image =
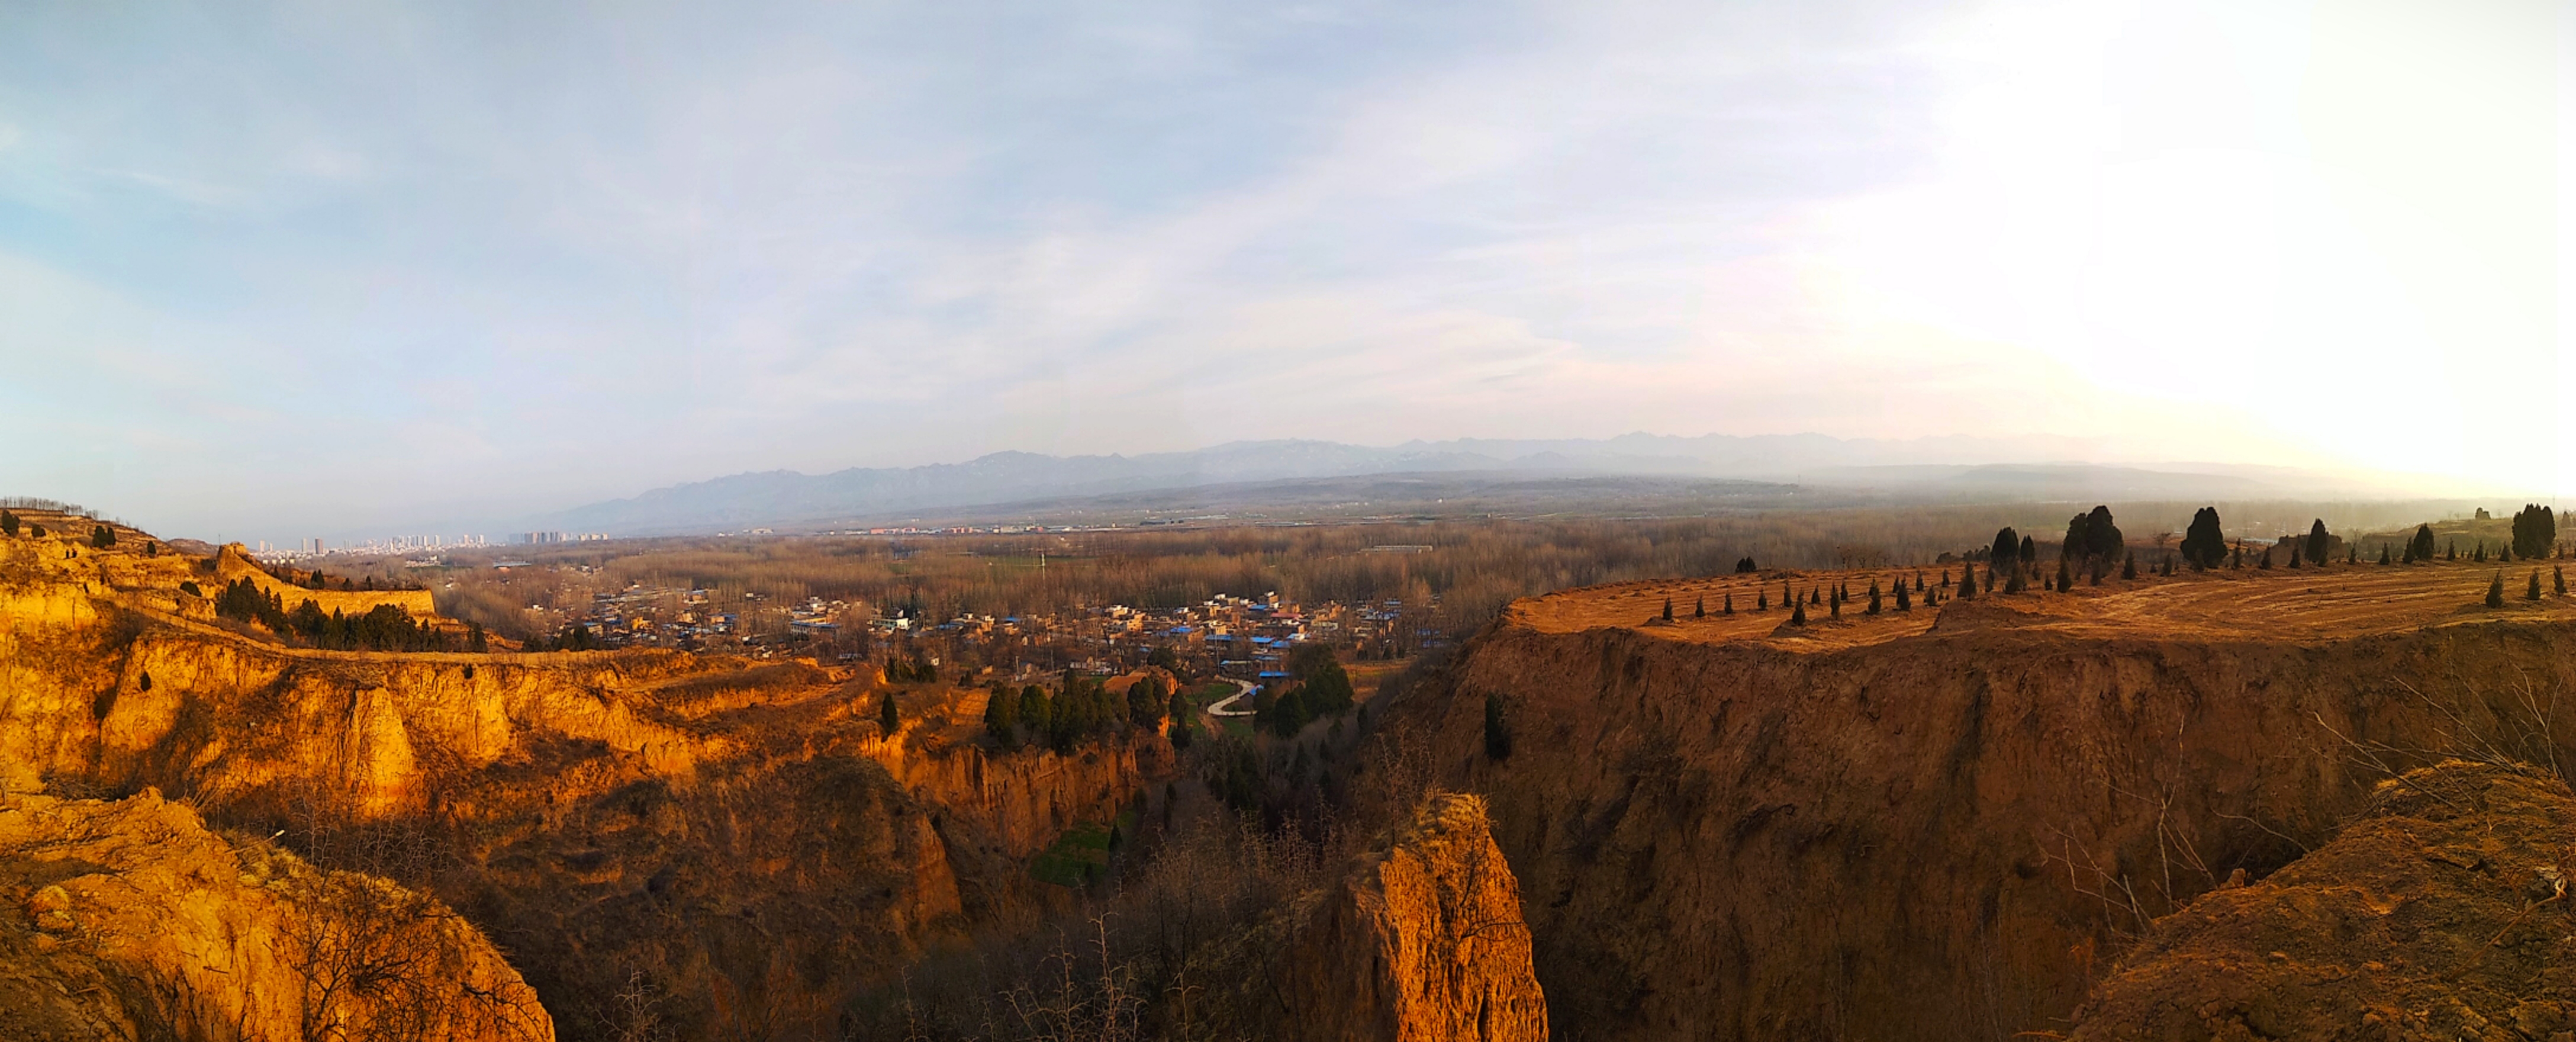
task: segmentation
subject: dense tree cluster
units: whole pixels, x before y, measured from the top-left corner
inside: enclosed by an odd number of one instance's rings
[[[2126,552],[2123,535],[2114,522],[2112,513],[2106,505],[2098,505],[2088,513],[2075,515],[2070,521],[2062,547],[2063,558],[2073,560],[2098,585],[2114,564],[2124,558]]]
[[[2538,559],[2554,555],[2557,535],[2553,509],[2547,505],[2529,504],[2515,514],[2511,520],[2512,529],[2511,550],[2517,556],[2530,559]]]
[[[2180,546],[2182,558],[2196,569],[2205,571],[2219,566],[2227,560],[2228,546],[2222,530],[2220,515],[2213,506],[2197,509]]]
[[[885,668],[885,676],[888,683],[935,683],[938,679],[938,670],[935,664],[918,657],[889,655]]]
[[[406,611],[392,604],[380,604],[353,618],[336,609],[326,615],[315,601],[307,599],[288,611],[277,593],[263,593],[251,579],[243,578],[226,585],[215,599],[218,617],[254,623],[284,637],[293,637],[313,647],[341,650],[404,651],[451,651],[453,639],[430,625],[414,621]]]

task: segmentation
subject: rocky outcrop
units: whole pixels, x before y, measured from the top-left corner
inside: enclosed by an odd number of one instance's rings
[[[2533,693],[2576,684],[2576,626],[2554,619],[2479,621],[2344,639],[2284,640],[2102,624],[2080,634],[2017,626],[1965,626],[1865,643],[1674,640],[1627,626],[1549,633],[1509,620],[1473,642],[1445,677],[1390,707],[1381,727],[1426,741],[1426,755],[1453,787],[1487,794],[1497,841],[1525,893],[1537,969],[1557,1021],[1598,1037],[1948,1039],[2058,1030],[2127,939],[2241,869],[2259,878],[2319,845],[2370,796],[2372,782],[2466,741],[2518,746],[2534,759],[2576,762],[2576,750],[2547,737],[2576,735],[2576,720]],[[1512,737],[1507,759],[1487,749],[1489,701]]]
[[[1548,1006],[1534,975],[1518,887],[1488,831],[1484,802],[1472,795],[1436,795],[1353,864],[1341,880],[1297,903],[1285,940],[1286,969],[1280,980],[1288,1029],[1281,1038],[1421,1042],[1544,1040],[1548,1037]]]
[[[2576,861],[2576,792],[2541,770],[2453,761],[2380,783],[2364,813],[2329,843],[2267,878],[2206,893],[2179,912],[2164,918],[2097,988],[2079,1013],[2072,1038],[2082,1040],[2565,1038],[2576,1023],[2576,952],[2567,944]]]
[[[435,899],[355,873],[320,871],[266,843],[231,843],[207,830],[193,811],[148,792],[119,801],[71,800],[27,793],[0,798],[0,1037],[37,1039],[237,1039],[246,1042],[289,1042],[314,1038],[430,1038],[537,1042],[554,1038],[553,1023],[530,989],[477,930]]]

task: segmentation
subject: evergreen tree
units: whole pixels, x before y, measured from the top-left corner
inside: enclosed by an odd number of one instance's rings
[[[2134,554],[2124,555],[2121,577],[2124,580],[2134,580],[2138,577],[2134,562]]]
[[[2204,571],[2218,566],[2226,557],[2227,543],[2222,531],[2220,516],[2214,507],[2206,506],[2197,510],[2186,532],[2180,547],[2181,555],[2198,570]]]
[[[2026,586],[2024,575],[2024,569],[2017,564],[2009,571],[2005,584],[2004,593],[2009,594],[2019,594],[2025,592]]]
[[[1838,597],[1830,603],[1829,608],[1831,618],[1839,620],[1840,610],[1842,602]]]
[[[467,651],[479,654],[488,652],[488,637],[480,622],[468,621]]]
[[[1925,593],[1927,589],[1923,572],[1919,570],[1915,573],[1913,590],[1917,594]]]
[[[1962,569],[1962,573],[1956,591],[1958,598],[1964,600],[1973,599],[1977,591],[1975,570],[1971,567]]]
[[[2295,545],[2288,548],[2288,568],[2297,569],[2302,568],[2303,554],[2303,545]]]
[[[1754,558],[1748,555],[1742,558],[1737,562],[1734,571],[1739,574],[1749,574],[1758,571]]]
[[[1882,609],[1881,590],[1877,581],[1873,580],[1870,584],[1867,595],[1868,599],[1866,614],[1873,616],[1880,614]]]
[[[1019,695],[1007,686],[997,683],[989,691],[983,718],[986,733],[1008,746],[1014,737],[1012,733],[1018,722]]]
[[[2243,566],[2243,546],[2241,541],[2236,544],[2231,561],[2231,570],[2240,570]]]
[[[2032,536],[2024,535],[2021,539],[2018,556],[2018,560],[2022,568],[2036,574],[2036,562],[2037,558],[2035,540]]]
[[[2512,520],[2512,552],[2518,557],[2535,559],[2547,556],[2553,551],[2556,540],[2556,528],[2553,508],[2544,505],[2529,504],[2515,514]]]
[[[1731,592],[1724,595],[1724,600],[1721,614],[1729,616],[1733,615],[1734,611]]]
[[[1704,594],[1695,600],[1693,615],[1694,620],[1706,617]]]
[[[1810,592],[1807,603],[1811,605],[1822,605],[1822,596],[1820,592],[1817,588],[1811,586]]]
[[[892,693],[888,692],[882,697],[879,714],[879,721],[884,734],[890,737],[897,732],[899,723],[898,710]]]
[[[2456,562],[2458,558],[2456,547],[2456,539],[2448,542],[2446,546],[2444,560],[2451,562]]]
[[[2391,564],[2389,548],[2383,543],[2380,552],[2378,560],[2379,565],[2385,566]]]
[[[1992,543],[1989,560],[1995,566],[2009,569],[2019,560],[2021,541],[2019,534],[2010,526],[2005,526],[1998,531]]]
[[[2541,586],[2537,569],[2533,569],[2530,574],[2526,594],[2526,600],[2533,601],[2538,601],[2542,599]]]
[[[2055,589],[2060,592],[2071,592],[2072,580],[2068,558],[2062,555],[2059,560],[2059,566],[2055,578]]]
[[[1662,621],[1672,621],[1674,617],[1673,612],[1672,600],[1668,596],[1663,603],[1661,614]]]
[[[114,547],[116,540],[113,530],[104,525],[94,525],[90,540],[93,547],[100,549]]]
[[[19,517],[12,512],[5,509],[0,509],[0,534],[4,534],[10,538],[15,538],[19,533],[21,522]]]
[[[1176,750],[1185,750],[1190,747],[1195,734],[1196,728],[1189,720],[1179,715],[1174,715],[1170,720],[1165,730],[1166,736]]]
[[[2267,548],[2263,553],[2257,567],[2260,570],[2270,570],[2273,566],[2271,549]]]
[[[2432,561],[2435,557],[2435,536],[2428,524],[2420,524],[2407,546],[2406,563],[2420,563]]]
[[[1767,592],[1757,589],[1757,605],[1755,610],[1759,612],[1768,612]]]
[[[2487,556],[2482,539],[2477,543],[2473,558],[2474,563],[2486,563]]]
[[[1016,722],[1032,734],[1042,736],[1051,732],[1053,728],[1054,702],[1046,688],[1037,684],[1029,684],[1021,690]]]
[[[2326,527],[2320,518],[2314,520],[2305,541],[2306,556],[2309,563],[2322,567],[2327,563],[2330,546],[2330,537]]]
[[[2354,565],[2359,563],[2357,543],[2347,545],[2347,565]]]
[[[2563,575],[2563,566],[2553,566],[2553,591],[2562,596],[2566,593],[2566,586]]]
[[[1804,602],[1794,604],[1793,614],[1790,620],[1791,625],[1804,627],[1807,623],[1806,606]]]
[[[1908,586],[1901,580],[1895,584],[1896,604],[1897,610],[1901,612],[1910,612],[1913,605]]]
[[[2488,608],[2500,608],[2504,606],[2502,579],[2500,570],[2492,580],[2485,602]]]

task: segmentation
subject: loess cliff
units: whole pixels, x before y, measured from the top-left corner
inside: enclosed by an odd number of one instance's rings
[[[1169,744],[1141,733],[1059,755],[1039,749],[1004,753],[976,740],[980,694],[924,688],[892,689],[905,711],[895,734],[877,722],[881,680],[799,662],[765,664],[673,653],[405,654],[292,648],[252,628],[216,620],[201,601],[239,561],[21,539],[0,544],[0,786],[113,796],[154,789],[203,809],[210,820],[279,842],[321,864],[394,878],[426,890],[484,929],[524,974],[568,1038],[599,1037],[648,1025],[678,1037],[831,1038],[840,1001],[980,925],[1029,921],[1054,895],[1027,873],[1027,858],[1077,821],[1103,821],[1172,769]]]
[[[70,800],[25,793],[0,797],[0,1037],[31,1040],[209,1038],[286,1042],[315,1038],[431,1038],[520,1042],[552,1040],[552,1023],[534,993],[480,933],[438,901],[369,876],[316,869],[266,843],[231,843],[206,829],[195,813],[149,792],[118,801]]]
[[[1547,1006],[1533,973],[1519,890],[1489,832],[1484,803],[1472,795],[1437,795],[1359,860],[1345,878],[1305,904],[1303,917],[1291,932],[1287,958],[1304,971],[1287,976],[1287,1013],[1301,1038],[1422,1042],[1542,1040],[1547,1037]]]
[[[1776,575],[1578,591],[1519,603],[1435,683],[1388,710],[1389,731],[1420,734],[1451,785],[1488,795],[1495,837],[1525,895],[1536,966],[1561,1038],[1956,1039],[2058,1030],[2132,937],[2240,870],[2259,880],[2326,841],[2388,774],[2471,744],[2543,760],[2576,754],[2549,736],[2576,734],[2553,698],[2576,668],[2576,607],[2562,600],[2477,611],[2487,572],[2433,567],[2200,576],[2113,584],[2070,594],[2035,593],[1836,620],[1819,608],[1806,628],[1748,610],[1756,594],[1889,577]],[[1666,623],[1656,617],[1665,598],[1718,605],[1732,593],[1738,614]]]

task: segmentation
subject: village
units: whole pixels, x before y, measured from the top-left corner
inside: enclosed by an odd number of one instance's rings
[[[547,612],[562,634],[580,630],[589,644],[604,648],[646,647],[847,664],[895,659],[928,665],[945,676],[1030,677],[1069,670],[1103,677],[1154,664],[1193,676],[1217,676],[1263,684],[1285,677],[1285,658],[1300,643],[1323,642],[1356,660],[1391,659],[1450,644],[1451,634],[1421,621],[1437,600],[1410,613],[1402,600],[1300,605],[1271,592],[1257,599],[1220,593],[1196,605],[1156,611],[1117,603],[1056,614],[964,615],[942,620],[916,616],[908,606],[881,612],[874,606],[812,596],[801,603],[774,604],[758,592],[743,592],[740,604],[719,605],[716,591],[638,586],[594,596],[586,610]]]

